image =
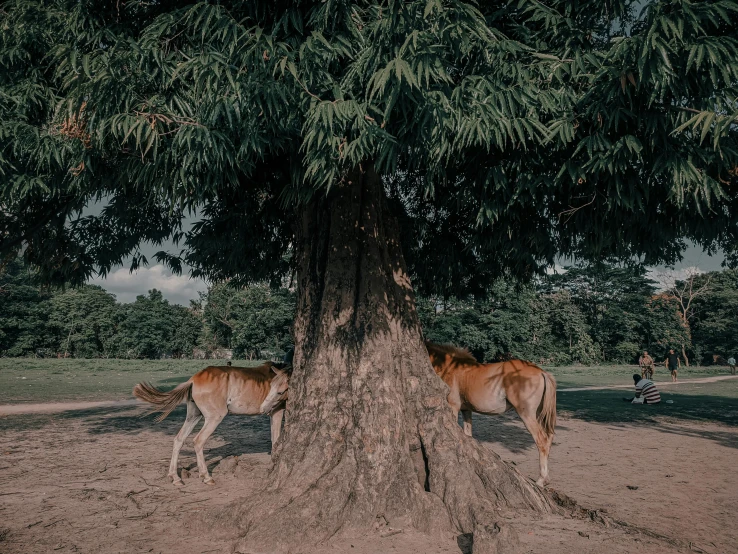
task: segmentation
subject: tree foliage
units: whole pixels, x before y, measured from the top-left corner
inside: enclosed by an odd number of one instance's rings
[[[116,319],[118,309],[114,295],[108,293],[99,286],[87,285],[52,296],[48,323],[55,343],[63,356],[70,355],[83,358],[120,356],[122,354],[116,351],[113,340],[117,330]]]
[[[420,304],[421,321],[428,339],[436,342],[464,345],[479,359],[488,361],[516,357],[535,361],[542,364],[593,363],[601,359],[589,334],[589,327],[581,310],[566,292],[549,293],[538,293],[533,286],[517,286],[504,282],[500,282],[491,288],[487,297],[476,302],[423,298]]]
[[[116,316],[118,331],[114,339],[114,350],[120,357],[133,358],[158,358],[168,354],[176,357],[191,356],[201,330],[201,321],[185,307],[169,304],[160,291],[153,289],[146,295],[139,295],[133,303],[122,305]]]
[[[21,260],[15,260],[0,276],[0,356],[65,356],[86,358],[105,357],[133,358],[192,357],[195,347],[210,353],[224,348],[233,349],[235,356],[251,358],[281,358],[290,345],[295,306],[294,293],[284,288],[274,289],[260,283],[243,289],[223,284],[214,285],[188,308],[170,304],[156,288],[131,303],[117,303],[115,296],[98,286],[88,285],[57,291],[39,287],[37,273],[25,267]]]
[[[134,303],[126,304],[117,303],[115,297],[98,286],[88,285],[56,291],[39,287],[38,273],[24,266],[21,260],[14,260],[0,275],[0,356],[55,356],[88,358],[103,357],[135,358],[190,357],[202,334],[202,318],[196,311],[176,305],[170,305],[158,290],[151,290],[147,296],[139,296]]]
[[[574,267],[530,285],[498,280],[483,296],[460,299],[420,295],[417,305],[424,332],[428,340],[465,346],[480,360],[490,361],[514,356],[548,365],[580,363],[586,365],[607,362],[633,363],[644,348],[659,360],[672,348],[684,348],[699,363],[714,363],[737,353],[738,282],[735,269],[695,276],[695,287],[710,281],[710,289],[694,301],[692,318],[685,328],[678,301],[668,294],[655,292],[654,285],[639,268],[621,268],[600,264]],[[56,291],[39,287],[36,274],[18,260],[8,266],[0,277],[0,356],[57,355],[79,357],[191,357],[195,347],[209,353],[223,348],[232,349],[235,357],[280,359],[292,343],[292,326],[295,310],[295,293],[287,289],[258,284],[240,288],[227,284],[214,284],[188,308],[169,304],[156,289],[128,304],[117,303],[115,297],[96,285]]]
[[[185,264],[216,280],[276,281],[290,271],[294,205],[339,185],[350,169],[371,161],[380,173],[404,231],[404,247],[417,287],[434,294],[481,292],[493,277],[509,272],[527,278],[552,264],[557,254],[587,259],[640,257],[645,263],[674,262],[688,239],[709,249],[723,247],[732,261],[738,239],[738,157],[736,124],[738,75],[737,6],[732,0],[580,2],[523,0],[471,3],[450,0],[285,2],[235,0],[210,3],[9,0],[0,14],[0,175],[2,179],[0,229],[3,252],[19,252],[42,269],[43,279],[78,283],[130,257],[134,267],[146,261],[138,249],[141,241],[179,240],[183,251],[158,255],[177,271]],[[195,211],[201,219],[188,230],[182,221]],[[91,202],[104,207],[97,216],[84,210]]]
[[[47,332],[50,307],[50,292],[41,288],[35,283],[34,273],[28,270],[20,260],[13,260],[0,271],[0,345],[0,353],[9,356],[17,356],[51,347],[51,335]]]
[[[294,319],[295,309],[294,293],[284,288],[274,289],[263,284],[259,284],[240,289],[223,284],[212,286],[203,297],[205,324],[216,345],[232,348],[235,356],[251,358],[282,358],[291,343],[291,330]]]
[[[734,270],[702,275],[695,277],[698,286],[703,284],[710,278],[710,288],[709,293],[696,298],[694,302],[694,315],[691,324],[693,342],[697,355],[709,362],[738,355],[738,272]]]
[[[735,348],[731,333],[736,307],[734,269],[698,276],[697,286],[712,278],[717,279],[715,292],[710,291],[696,300],[694,322],[684,325],[679,302],[667,293],[656,291],[655,282],[649,279],[643,267],[619,267],[600,264],[571,266],[532,285],[523,286],[500,282],[491,287],[487,296],[477,301],[421,297],[419,305],[421,319],[428,339],[467,346],[479,359],[492,360],[512,356],[533,360],[542,364],[554,364],[615,362],[634,363],[645,348],[658,359],[663,358],[671,347],[679,351],[683,347],[700,362],[713,363],[713,354],[723,358]]]

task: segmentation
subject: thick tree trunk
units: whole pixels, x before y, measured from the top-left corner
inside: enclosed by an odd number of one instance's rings
[[[318,542],[344,531],[370,528],[378,518],[395,526],[411,526],[426,531],[454,531],[488,536],[499,509],[522,508],[545,512],[553,509],[547,495],[497,456],[463,434],[446,402],[447,388],[432,370],[419,326],[414,297],[401,252],[398,228],[386,208],[382,182],[370,164],[351,173],[327,198],[315,200],[303,209],[297,238],[298,274],[298,304],[295,325],[295,350],[284,434],[275,449],[271,480],[260,504],[240,507],[232,516],[241,521],[244,537],[236,549],[240,552],[278,551]]]

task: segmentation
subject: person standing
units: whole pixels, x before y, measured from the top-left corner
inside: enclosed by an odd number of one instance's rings
[[[732,356],[727,359],[729,367],[730,365],[731,374],[734,375],[736,374],[736,362],[735,358]]]
[[[649,355],[647,351],[644,351],[642,356],[639,359],[639,365],[641,369],[641,376],[652,380],[654,369],[654,362],[653,358]]]
[[[666,361],[667,366],[671,373],[672,378],[672,382],[677,382],[677,372],[680,367],[680,361],[679,356],[675,353],[674,349],[670,349]]]

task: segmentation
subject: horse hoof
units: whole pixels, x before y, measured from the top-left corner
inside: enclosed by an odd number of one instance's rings
[[[171,483],[176,487],[184,486],[184,482],[180,479],[179,479],[171,481],[173,482]]]
[[[215,481],[211,478],[209,477],[204,480],[204,484],[211,485],[215,485]]]
[[[539,478],[536,482],[537,485],[542,488],[546,488],[545,487],[548,483],[548,479],[545,479]]]

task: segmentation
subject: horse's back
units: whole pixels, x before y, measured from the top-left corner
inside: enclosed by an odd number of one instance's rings
[[[271,381],[274,374],[271,371],[271,365],[267,363],[257,367],[249,368],[229,368],[228,397],[228,408],[231,413],[246,415],[255,415],[260,413],[260,406],[269,393]]]
[[[542,397],[544,388],[543,370],[534,364],[521,360],[515,359],[509,361],[486,364],[469,365],[457,371],[456,379],[462,399],[473,411],[490,414],[498,414],[503,413],[512,407],[518,408],[525,402],[539,403]]]
[[[271,379],[270,364],[265,364],[253,368],[228,366],[209,366],[200,371],[193,376],[192,399],[202,409],[209,405],[212,409],[221,410],[227,409],[233,413],[248,414],[256,414],[261,403],[268,392]]]

